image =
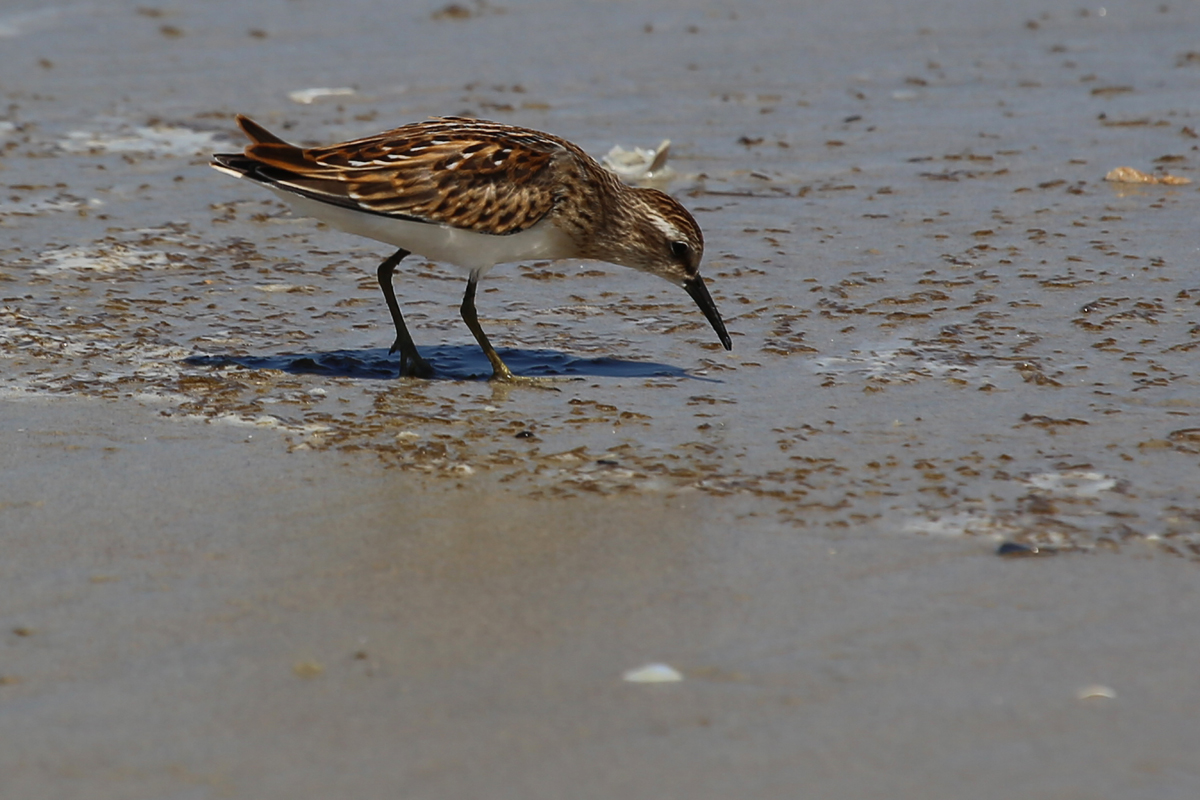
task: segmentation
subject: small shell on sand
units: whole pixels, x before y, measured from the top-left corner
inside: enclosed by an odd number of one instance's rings
[[[638,668],[626,671],[622,676],[625,681],[635,683],[657,683],[676,682],[683,679],[683,675],[667,664],[659,663],[651,663]]]
[[[1192,182],[1190,178],[1167,174],[1157,175],[1149,174],[1131,167],[1118,167],[1106,173],[1105,180],[1113,182],[1172,185],[1186,185]]]

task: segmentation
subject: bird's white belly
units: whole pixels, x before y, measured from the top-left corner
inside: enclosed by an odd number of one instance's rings
[[[480,274],[495,264],[531,259],[556,259],[576,257],[576,249],[571,239],[548,219],[544,219],[529,229],[516,233],[504,235],[490,235],[439,224],[417,222],[362,212],[322,202],[280,190],[272,189],[300,215],[316,218],[338,229],[398,247],[432,260],[450,263]]]

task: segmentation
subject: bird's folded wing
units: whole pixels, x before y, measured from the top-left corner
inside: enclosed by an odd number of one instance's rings
[[[473,120],[442,118],[406,126],[364,139],[326,147],[302,148],[286,143],[247,119],[238,121],[255,143],[246,147],[244,156],[218,156],[217,163],[253,179],[318,200],[377,214],[499,234],[517,233],[534,225],[550,211],[555,202],[554,159],[573,157],[558,139]]]

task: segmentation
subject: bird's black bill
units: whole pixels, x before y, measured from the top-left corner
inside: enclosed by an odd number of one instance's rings
[[[713,300],[701,276],[698,275],[684,282],[683,286],[687,292],[695,301],[717,334],[722,344],[726,350],[732,350],[732,342]]]

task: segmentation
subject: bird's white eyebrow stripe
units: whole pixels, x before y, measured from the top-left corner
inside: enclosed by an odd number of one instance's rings
[[[657,229],[669,240],[679,240],[686,241],[686,238],[681,231],[667,220],[656,213],[651,213],[650,219]]]

